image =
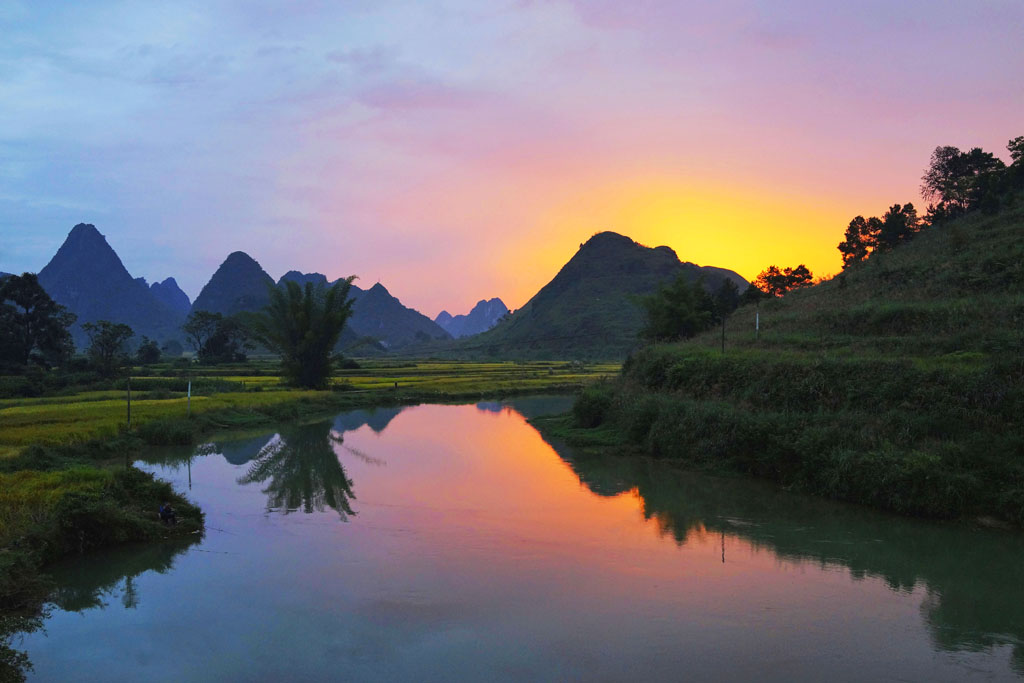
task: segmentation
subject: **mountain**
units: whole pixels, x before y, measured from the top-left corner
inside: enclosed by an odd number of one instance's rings
[[[509,310],[499,297],[488,300],[481,300],[473,308],[469,314],[453,316],[444,310],[435,318],[435,322],[453,337],[458,338],[479,334],[492,328]]]
[[[191,307],[191,302],[188,296],[182,291],[173,277],[169,277],[162,282],[154,283],[150,286],[150,290],[156,299],[161,302],[168,308],[178,312],[183,316],[187,315]]]
[[[398,349],[414,343],[450,339],[450,334],[421,313],[405,306],[382,285],[378,283],[368,290],[364,290],[353,284],[349,294],[354,300],[352,316],[340,341],[342,348],[349,348],[361,338],[371,338],[379,341],[383,349]],[[303,273],[292,270],[280,278],[279,284],[289,280],[302,284],[309,282],[315,284],[334,285],[321,273]],[[367,351],[369,347],[364,346],[359,349],[360,353]]]
[[[180,312],[168,307],[153,294],[143,279],[136,280],[130,274],[102,234],[91,224],[78,224],[71,231],[63,244],[51,260],[38,274],[41,285],[56,302],[64,306],[77,316],[77,322],[70,330],[77,346],[87,345],[87,336],[82,329],[82,323],[104,320],[130,325],[138,337],[144,335],[162,341],[180,337],[180,326],[184,317]]]
[[[377,338],[389,348],[400,348],[411,344],[439,340],[448,340],[452,337],[442,328],[426,316],[413,309],[406,307],[381,284],[377,283],[368,290],[363,291],[356,287],[352,288],[352,295],[355,300],[350,326],[359,336]]]
[[[237,251],[230,254],[218,269],[193,303],[192,311],[204,311],[232,315],[242,312],[260,310],[269,303],[268,284],[273,285],[274,281],[253,258],[243,252]]]
[[[307,283],[326,286],[334,283],[328,283],[326,276],[320,273],[302,273],[298,271],[292,270],[289,271],[279,279],[277,284],[280,285],[287,281],[291,281],[295,282],[301,286],[303,286]]]
[[[660,284],[673,280],[680,272],[693,281],[702,277],[708,289],[718,288],[725,278],[736,282],[742,290],[749,284],[733,271],[681,262],[671,248],[664,246],[653,248],[643,246],[624,236],[613,232],[601,232],[589,239],[549,283],[513,315],[490,330],[470,339],[461,340],[445,351],[446,355],[572,359],[622,359],[635,347],[645,317],[635,302],[636,297],[654,292]]]

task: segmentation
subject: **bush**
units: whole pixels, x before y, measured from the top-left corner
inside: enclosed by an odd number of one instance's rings
[[[575,425],[586,428],[596,427],[604,422],[611,407],[611,394],[607,386],[601,385],[592,385],[585,388],[572,407]]]

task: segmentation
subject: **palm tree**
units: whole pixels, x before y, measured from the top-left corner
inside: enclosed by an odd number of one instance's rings
[[[293,426],[281,430],[277,438],[265,446],[251,463],[248,472],[237,481],[242,484],[269,482],[263,491],[268,497],[268,509],[277,509],[287,513],[298,509],[308,513],[329,508],[336,510],[342,519],[355,514],[349,501],[354,499],[353,486],[338,458],[334,446],[342,443],[342,437],[332,431],[332,423],[328,421],[309,425]]]
[[[326,388],[335,362],[341,358],[333,353],[344,326],[352,314],[353,300],[348,297],[355,275],[326,287],[307,282],[303,288],[290,280],[279,286],[269,286],[270,302],[263,312],[255,315],[250,320],[250,326],[258,341],[282,356],[282,376],[291,384],[306,388],[321,389]]]

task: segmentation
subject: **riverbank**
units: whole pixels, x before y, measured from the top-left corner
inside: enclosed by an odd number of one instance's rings
[[[144,384],[163,381],[153,377],[133,381],[147,388],[132,400],[132,426],[128,429],[126,396],[110,391],[4,401],[0,406],[0,465],[0,671],[18,672],[18,653],[6,644],[4,635],[23,630],[38,616],[49,587],[42,572],[47,564],[67,555],[124,543],[153,540],[202,532],[202,512],[163,483],[129,465],[136,455],[149,446],[193,444],[215,431],[249,428],[302,421],[348,409],[433,402],[471,401],[527,393],[562,393],[578,391],[585,383],[609,376],[618,366],[543,363],[539,364],[467,364],[447,363],[408,363],[336,377],[333,391],[300,391],[279,386],[275,376],[232,377],[224,387],[235,389],[246,382],[249,389],[187,397],[168,389]],[[179,525],[169,528],[158,523],[156,509],[167,500],[179,511]]]
[[[647,456],[677,461],[695,470],[737,473],[774,481],[788,489],[921,517],[980,519],[1024,527],[1024,294],[1024,206],[1020,203],[996,215],[975,214],[929,229],[890,252],[876,254],[827,281],[777,299],[742,307],[729,320],[724,334],[718,329],[686,342],[649,346],[631,357],[615,380],[586,388],[571,417],[547,427],[576,444],[598,443]]]

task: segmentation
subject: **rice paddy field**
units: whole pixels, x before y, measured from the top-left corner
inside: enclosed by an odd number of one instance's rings
[[[446,361],[386,362],[364,361],[358,369],[340,370],[332,380],[332,392],[300,391],[282,385],[272,361],[255,361],[248,364],[184,370],[167,366],[134,369],[131,379],[131,428],[137,428],[155,420],[207,415],[227,411],[241,412],[262,410],[295,402],[311,402],[342,393],[356,403],[362,395],[370,403],[385,398],[396,401],[460,399],[521,392],[572,391],[591,381],[616,374],[620,365],[547,362],[497,362],[479,363]],[[10,457],[29,445],[69,445],[113,437],[128,428],[128,382],[121,380],[117,389],[79,391],[57,396],[0,399],[0,457]],[[186,391],[191,381],[193,393],[190,402]]]

